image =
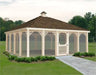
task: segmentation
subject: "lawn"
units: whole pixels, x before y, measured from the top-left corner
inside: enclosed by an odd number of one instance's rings
[[[96,55],[96,43],[89,43],[89,52],[94,52]],[[94,57],[84,57],[84,58],[89,60],[96,61],[96,56]]]
[[[21,63],[13,62],[9,61],[7,57],[3,54],[3,52],[5,49],[5,42],[1,42],[0,40],[0,75],[82,75],[82,74],[71,67],[63,63],[58,60],[51,61],[39,63]]]

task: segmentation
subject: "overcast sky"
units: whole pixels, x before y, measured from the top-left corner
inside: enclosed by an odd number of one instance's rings
[[[66,22],[70,20],[74,15],[79,15],[83,16],[86,12],[89,12],[96,13],[96,0],[0,0],[0,17],[6,18],[6,17],[13,20],[20,20],[27,21],[34,18],[38,16],[40,16],[40,14],[42,11],[46,11],[47,12],[47,16],[50,17],[58,19]]]

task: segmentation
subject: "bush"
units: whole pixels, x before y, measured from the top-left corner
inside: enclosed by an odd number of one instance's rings
[[[10,55],[9,55],[8,59],[11,60],[15,60],[17,57],[18,56]]]
[[[40,60],[41,56],[38,56],[34,58],[38,59],[36,60]]]
[[[89,53],[89,57],[90,55],[91,57],[96,55],[94,54],[96,53]]]
[[[79,52],[75,53],[74,52],[73,56],[81,56],[81,53]]]
[[[95,53],[92,53],[88,52],[90,53],[84,52],[85,53],[76,52],[78,53],[74,53],[73,56],[91,56],[89,57],[95,56]]]
[[[29,63],[32,62],[31,59],[31,57],[26,57],[25,60],[25,62]]]
[[[13,60],[14,60],[18,62],[25,62],[30,63],[35,61],[36,63],[38,60],[42,61],[53,60],[55,59],[55,57],[49,56],[43,56],[31,57],[18,57],[14,55],[10,55],[7,51],[4,51],[3,54],[4,54],[9,57],[7,58],[12,61]],[[92,54],[91,53],[91,55],[92,55]]]
[[[3,54],[5,54],[7,56],[11,55],[6,51],[4,51]]]
[[[56,58],[51,56],[50,57],[48,56],[41,56],[40,59],[42,61],[50,60],[54,60]]]

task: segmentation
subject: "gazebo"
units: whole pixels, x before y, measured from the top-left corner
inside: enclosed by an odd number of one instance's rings
[[[56,19],[51,18],[46,16],[46,12],[42,12],[40,16],[27,22],[22,24],[23,25],[17,26],[18,27],[12,29],[12,30],[5,32],[6,36],[6,51],[7,51],[11,54],[12,54],[22,57],[41,56],[56,56],[67,55],[72,54],[76,52],[88,52],[88,33],[91,32],[83,28],[70,24],[60,21]]]

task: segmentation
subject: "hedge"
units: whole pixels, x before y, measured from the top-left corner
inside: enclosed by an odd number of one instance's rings
[[[18,57],[14,55],[10,55],[9,53],[5,51],[6,52],[2,52],[7,56],[9,57],[7,58],[11,61],[14,61],[12,60],[19,62],[25,62],[29,63],[33,62],[42,61],[55,60],[55,57],[49,56],[43,56],[31,57]]]
[[[74,52],[73,56],[81,56],[79,57],[84,56],[86,57],[91,56],[89,57],[95,56],[95,53],[90,52],[86,52],[82,53],[79,52],[75,53]]]

